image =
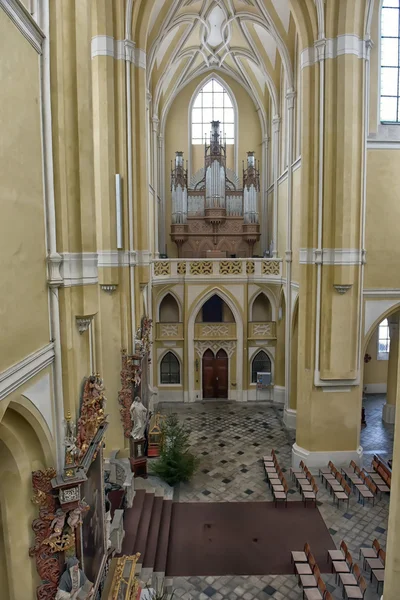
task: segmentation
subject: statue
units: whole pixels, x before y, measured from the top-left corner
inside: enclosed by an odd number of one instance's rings
[[[79,567],[79,561],[75,556],[67,559],[65,564],[66,568],[60,579],[55,600],[88,600],[93,597],[93,585],[87,578],[83,572]]]
[[[61,509],[57,509],[54,517],[50,526],[52,532],[48,539],[49,541],[54,539],[52,538],[57,538],[61,537],[65,522],[66,518],[66,513]]]
[[[138,440],[143,439],[147,423],[146,414],[147,416],[147,410],[142,403],[140,398],[137,396],[132,403],[130,410],[130,414],[133,425],[131,432],[131,436],[134,440]]]
[[[82,524],[82,514],[90,509],[89,505],[88,505],[83,498],[79,503],[77,507],[69,512],[67,522],[73,531],[79,524]]]

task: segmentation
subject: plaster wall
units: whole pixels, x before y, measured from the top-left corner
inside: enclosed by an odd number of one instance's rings
[[[368,289],[373,288],[400,289],[400,271],[398,267],[400,260],[400,248],[398,242],[398,225],[400,218],[400,188],[398,184],[399,172],[400,150],[368,150],[367,191],[366,222],[366,238],[367,260],[365,271],[364,287]]]
[[[1,334],[0,361],[0,372],[46,344],[50,339],[46,274],[45,221],[42,176],[42,165],[39,56],[13,23],[9,20],[4,11],[0,9],[0,37],[3,48],[9,48],[13,51],[2,53],[0,64],[0,123],[1,129],[0,154],[4,159],[0,162],[1,200],[0,238],[0,328]]]
[[[294,170],[293,177],[292,216],[292,255],[293,259],[292,264],[292,281],[299,283],[300,273],[299,260],[300,238],[300,197],[301,175],[301,168]]]
[[[287,181],[285,180],[279,184],[278,189],[278,257],[284,257],[287,245]],[[284,278],[286,274],[286,263],[284,260],[282,266],[282,272]]]

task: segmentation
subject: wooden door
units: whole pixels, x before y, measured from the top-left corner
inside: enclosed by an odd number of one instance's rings
[[[215,383],[214,364],[215,360],[214,353],[209,349],[203,354],[202,365],[202,374],[203,394],[203,398],[215,398],[215,394],[214,389]]]
[[[226,353],[223,349],[220,349],[217,354],[214,363],[215,367],[214,367],[216,398],[228,398],[228,357]]]

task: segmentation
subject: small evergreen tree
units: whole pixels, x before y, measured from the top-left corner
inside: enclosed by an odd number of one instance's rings
[[[186,482],[190,480],[197,468],[199,461],[190,451],[190,446],[189,442],[190,430],[180,423],[176,414],[169,414],[162,424],[161,429],[160,457],[150,468],[151,473],[158,476],[172,486],[180,482]]]

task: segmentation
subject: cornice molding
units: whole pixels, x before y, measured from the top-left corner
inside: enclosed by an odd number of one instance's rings
[[[62,258],[62,262],[60,266],[60,273],[63,280],[62,287],[70,287],[84,285],[92,285],[98,283],[98,256],[97,252],[72,253],[66,252],[61,254]]]
[[[368,139],[367,142],[367,150],[378,150],[382,149],[387,150],[400,150],[400,140]]]
[[[45,35],[24,6],[19,0],[0,0],[0,6],[22,34],[28,41],[38,54],[42,54],[42,46]]]
[[[93,59],[99,56],[109,56],[117,60],[125,60],[140,68],[146,69],[146,55],[145,51],[139,48],[136,48],[134,42],[127,40],[115,40],[115,37],[104,35],[99,35],[92,38],[91,43],[91,58]]]
[[[366,46],[366,41],[353,34],[343,34],[345,35],[340,35],[335,38],[329,38],[316,42],[314,47],[305,48],[301,53],[301,69],[312,66],[318,63],[321,58],[321,42],[324,42],[323,46],[324,54],[323,59],[333,59],[345,54],[351,54],[361,59],[367,58],[368,54],[368,49]]]
[[[314,264],[337,265],[359,265],[365,263],[365,252],[358,249],[346,249],[340,248],[330,249],[328,248],[322,249],[322,252],[314,248],[304,248],[299,250],[299,264]]]
[[[381,299],[390,298],[400,298],[400,289],[363,289],[363,296],[366,297]]]
[[[0,401],[48,366],[53,363],[55,355],[53,341],[44,347],[29,355],[19,362],[11,366],[0,374]]]

